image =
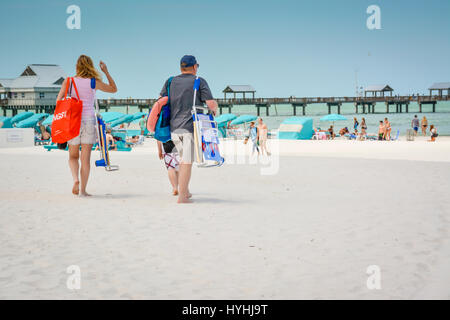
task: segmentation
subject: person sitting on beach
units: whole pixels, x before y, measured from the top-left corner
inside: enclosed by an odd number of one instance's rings
[[[426,117],[425,115],[421,121],[421,125],[422,131],[423,136],[426,136],[426,131],[428,126],[428,122]]]
[[[192,107],[194,95],[194,83],[196,79],[199,66],[195,57],[190,55],[186,55],[181,58],[180,64],[181,74],[173,78],[170,87],[170,123],[171,139],[175,145],[180,158],[179,171],[179,186],[178,203],[190,203],[191,194],[189,191],[189,185],[194,157],[195,148],[194,137],[194,130],[192,113]],[[200,82],[200,86],[196,96],[195,106],[201,106],[205,103],[215,116],[218,106],[205,79],[199,77]],[[167,80],[164,85],[160,93],[161,97],[167,97],[169,80]],[[167,98],[156,101],[154,108],[168,99]]]
[[[90,158],[93,144],[97,141],[96,128],[96,120],[94,104],[95,100],[96,90],[111,93],[117,92],[117,87],[109,72],[105,63],[100,61],[99,65],[108,80],[108,84],[103,82],[99,73],[95,68],[92,59],[85,55],[81,55],[78,59],[76,65],[76,76],[73,78],[78,90],[79,97],[83,104],[81,120],[80,134],[76,137],[68,141],[69,149],[69,164],[74,182],[72,190],[72,194],[83,196],[91,196],[86,191],[90,170]],[[59,93],[57,97],[57,101],[62,99],[65,95],[68,82],[67,77],[63,82]],[[75,96],[75,89],[71,86],[72,92],[70,92],[71,96]],[[80,144],[81,146],[81,158],[80,155]],[[81,171],[80,168],[80,157],[81,159]],[[81,189],[80,186],[80,175],[81,177]],[[95,84],[95,88],[92,88],[93,84]]]
[[[335,139],[336,134],[335,136],[333,125],[332,124],[328,130],[329,136],[330,134],[330,139]]]
[[[140,138],[139,136],[136,135],[132,136],[133,137],[127,139],[128,144],[129,143],[133,143],[135,144],[139,142]]]
[[[115,142],[116,141],[111,132],[112,132],[110,128],[108,128],[106,132],[106,145],[108,146],[108,150],[117,150],[117,146]]]
[[[41,136],[41,140],[49,140],[51,139],[51,135],[50,134],[46,129],[46,127],[41,123],[43,122],[39,122],[39,126],[38,124],[40,130]]]
[[[432,142],[435,142],[437,137],[438,137],[437,129],[436,128],[434,125],[430,125],[431,140],[428,141]]]
[[[258,130],[256,126],[255,128],[255,122],[252,121],[250,124],[249,131],[249,137],[252,141],[253,145],[252,146],[252,156],[254,153],[256,149],[257,152],[259,157],[260,151],[258,145]]]
[[[174,196],[178,195],[178,177],[179,165],[180,159],[177,151],[173,141],[170,140],[164,143],[160,142],[162,141],[157,141],[159,159],[164,161],[168,174],[169,180],[173,188],[172,193]]]
[[[391,137],[391,131],[392,129],[389,121],[388,118],[385,118],[384,123],[384,134],[383,139],[389,141],[390,141]]]
[[[380,121],[378,133],[378,140],[381,141],[384,139],[385,133],[385,129],[383,121]]]
[[[419,128],[419,120],[417,115],[415,115],[411,123],[411,125],[414,131],[414,135],[417,136]]]
[[[340,137],[341,136],[345,136],[344,135],[349,133],[348,127],[343,127],[345,128],[341,128],[339,132]]]

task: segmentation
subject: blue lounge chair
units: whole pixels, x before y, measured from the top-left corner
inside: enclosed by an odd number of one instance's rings
[[[390,141],[398,141],[399,140],[400,130],[397,130],[396,137],[394,138],[393,139],[392,136]]]

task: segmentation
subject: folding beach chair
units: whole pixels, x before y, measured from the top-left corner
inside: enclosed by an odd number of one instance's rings
[[[104,167],[106,171],[114,171],[119,170],[119,166],[110,164],[110,160],[107,142],[106,139],[106,124],[103,120],[100,114],[97,100],[95,100],[96,108],[96,117],[97,119],[96,124],[98,136],[98,145],[101,157],[101,159],[94,162],[97,167]]]
[[[194,144],[196,161],[199,167],[210,167],[221,166],[224,162],[224,158],[220,155],[219,146],[219,135],[217,122],[216,122],[211,114],[201,114],[197,113],[196,100],[196,95],[200,85],[200,79],[197,77],[194,83],[194,94],[192,111],[194,126]]]
[[[397,130],[397,132],[395,138],[392,138],[389,140],[394,141],[398,141],[399,140],[400,130]]]

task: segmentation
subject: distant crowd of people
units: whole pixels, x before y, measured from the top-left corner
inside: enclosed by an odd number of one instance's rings
[[[369,136],[367,132],[368,128],[364,117],[362,118],[360,123],[356,117],[355,117],[353,121],[353,132],[349,131],[348,127],[344,127],[339,130],[339,135],[342,136],[348,135],[351,138],[362,140],[366,140]],[[392,128],[391,124],[388,118],[385,116],[384,120],[380,120],[379,122],[377,138],[380,141],[389,141],[393,139],[391,136]],[[425,115],[420,121],[417,115],[415,115],[411,122],[411,126],[413,130],[415,136],[417,136],[419,132],[420,128],[423,136],[427,136],[428,121]],[[315,130],[316,135],[320,133],[327,133],[327,139],[335,139],[336,135],[333,124],[326,131],[322,130]],[[430,141],[434,142],[438,136],[437,130],[434,125],[429,125],[429,133],[431,137]],[[397,138],[396,136],[394,140]]]

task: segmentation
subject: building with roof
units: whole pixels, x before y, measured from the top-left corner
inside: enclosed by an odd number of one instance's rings
[[[438,95],[441,96],[443,95],[443,91],[447,90],[447,95],[450,96],[450,82],[442,82],[438,83],[435,83],[429,88],[430,92],[430,96],[432,96],[433,91],[438,91]]]
[[[395,91],[388,85],[370,85],[372,86],[367,86],[364,91],[364,96],[367,97],[367,93],[371,93],[373,97],[377,97],[379,92],[379,96],[381,97],[383,97],[385,96],[385,92],[390,92],[390,96],[392,96],[392,92]]]
[[[245,99],[245,94],[247,93],[251,93],[253,99],[255,98],[255,94],[256,90],[253,87],[249,85],[228,85],[223,91],[224,95],[224,99],[228,98],[227,97],[227,93],[232,93],[234,98],[236,98],[236,94],[238,93],[242,94],[244,99]]]
[[[46,110],[54,108],[56,104],[56,99],[62,84],[66,76],[61,67],[57,65],[47,64],[29,64],[19,77],[12,79],[0,79],[0,99],[5,115],[7,109],[13,110],[13,115],[16,114],[18,109],[37,109]]]

